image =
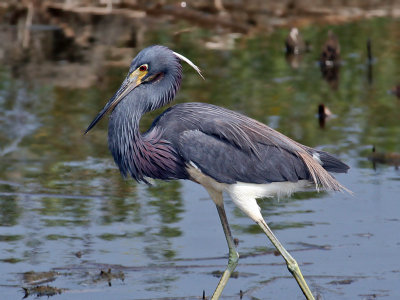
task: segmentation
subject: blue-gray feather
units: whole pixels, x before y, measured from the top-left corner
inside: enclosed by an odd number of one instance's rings
[[[312,155],[314,151],[319,154],[323,163],[329,162],[328,167],[335,165],[331,170],[337,172],[346,172],[348,167],[330,154],[303,146],[287,138],[265,125],[238,113],[213,105],[202,103],[185,103],[176,105],[168,109],[154,121],[152,128],[163,128],[163,136],[173,144],[186,163],[193,162],[200,168],[202,172],[223,183],[234,183],[238,181],[253,183],[263,183],[289,181],[294,182],[304,179],[312,179],[305,163],[296,151],[303,150]]]
[[[131,63],[129,74],[143,64],[147,64],[149,71],[146,77],[159,74],[156,80],[141,84],[125,97],[114,109],[110,116],[108,135],[109,148],[123,176],[132,176],[136,181],[146,181],[146,177],[165,179],[184,179],[188,177],[182,160],[168,140],[162,139],[161,132],[154,128],[143,135],[139,131],[140,118],[145,113],[163,106],[173,99],[180,86],[182,74],[182,68],[179,60],[176,56],[171,55],[172,51],[162,46],[153,46],[142,50]]]
[[[159,108],[172,101],[180,86],[182,75],[182,67],[176,55],[166,47],[152,46],[141,51],[131,64],[130,73],[143,64],[147,64],[149,71],[145,78],[157,78],[150,81],[145,81],[120,101],[111,114],[109,125],[109,148],[123,176],[131,176],[138,181],[146,181],[146,177],[162,179],[191,179],[186,168],[192,162],[198,166],[202,172],[223,183],[247,182],[252,183],[263,183],[288,181],[293,182],[304,179],[313,180],[330,188],[339,189],[341,188],[318,164],[312,157],[317,153],[326,170],[336,172],[346,172],[349,167],[329,154],[301,145],[263,124],[236,112],[213,105],[202,103],[186,103],[173,106],[156,118],[148,131],[142,135],[139,130],[139,122],[144,113]]]

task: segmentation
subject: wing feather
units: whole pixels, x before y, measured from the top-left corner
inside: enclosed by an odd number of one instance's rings
[[[164,133],[168,140],[172,141],[186,161],[192,161],[204,172],[218,181],[229,183],[240,181],[255,183],[261,183],[281,181],[294,181],[308,179],[314,182],[317,188],[321,188],[329,190],[345,190],[345,188],[330,175],[327,170],[337,172],[346,172],[349,167],[328,153],[305,146],[291,139],[262,123],[236,112],[213,105],[202,103],[184,103],[172,107],[156,120],[154,126],[162,126]],[[313,157],[313,155],[318,155],[322,164]]]

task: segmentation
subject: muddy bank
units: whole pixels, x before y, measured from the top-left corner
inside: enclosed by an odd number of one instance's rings
[[[147,43],[146,38],[153,30],[172,26],[172,35],[168,38],[173,41],[199,28],[206,28],[214,35],[213,40],[204,41],[202,46],[208,47],[227,48],[232,46],[235,38],[241,35],[267,34],[277,27],[305,26],[316,23],[335,24],[365,18],[387,16],[396,17],[400,16],[400,1],[390,1],[383,4],[379,1],[330,1],[329,5],[320,0],[298,1],[223,1],[219,0],[186,2],[180,1],[105,0],[99,1],[80,0],[52,1],[23,0],[23,1],[5,0],[0,5],[0,61],[12,67],[15,75],[24,76],[38,80],[42,79],[49,83],[61,86],[86,87],[96,81],[101,83],[101,74],[104,67],[111,65],[118,66],[126,66],[137,49],[144,47]]]
[[[52,0],[45,1],[29,0],[20,1],[5,0],[0,6],[0,16],[4,23],[16,23],[22,15],[31,15],[33,23],[48,22],[68,28],[68,19],[76,22],[89,24],[100,19],[115,16],[132,19],[155,16],[164,20],[181,19],[209,27],[219,26],[227,30],[238,32],[247,32],[254,29],[264,30],[275,26],[281,26],[313,22],[319,19],[330,22],[342,22],[366,17],[383,16],[400,17],[400,1],[394,0],[388,1],[364,0],[342,1],[338,0],[334,1],[308,0],[304,1],[294,0],[275,1],[271,0],[247,0],[229,1],[215,0],[183,1],[151,0],[147,1],[139,0]]]

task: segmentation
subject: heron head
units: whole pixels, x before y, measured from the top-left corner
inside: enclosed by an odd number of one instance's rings
[[[164,46],[155,45],[146,48],[139,52],[132,62],[128,73],[120,87],[117,91],[91,123],[86,130],[85,134],[94,127],[105,114],[112,111],[126,96],[134,92],[139,86],[158,87],[145,91],[147,98],[152,100],[149,105],[151,110],[162,106],[172,99],[179,88],[182,74],[180,61],[182,60],[186,62],[197,71],[200,76],[204,79],[198,67],[188,59],[182,55],[175,52]],[[140,102],[140,99],[135,100]]]

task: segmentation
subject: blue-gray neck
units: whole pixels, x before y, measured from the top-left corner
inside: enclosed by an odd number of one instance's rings
[[[160,136],[161,132],[153,128],[154,134],[142,136],[139,127],[141,117],[147,112],[161,107],[172,101],[180,85],[181,77],[181,68],[176,68],[177,74],[165,74],[159,82],[140,85],[124,98],[114,109],[110,116],[108,132],[108,142],[110,151],[123,176],[131,176],[138,181],[145,181],[144,176],[164,179],[163,174],[159,174],[155,164],[159,165],[157,152],[163,151],[163,157],[168,157],[173,162],[176,156],[174,150],[167,145],[165,141],[160,141]],[[165,161],[164,164],[170,164],[171,162]],[[165,151],[169,152],[165,156]]]
[[[136,178],[138,175],[139,171],[132,158],[131,159],[132,153],[135,153],[135,147],[141,140],[141,135],[139,129],[139,125],[140,119],[143,113],[135,109],[134,103],[130,103],[129,99],[123,99],[115,108],[110,117],[108,131],[108,141],[109,149],[113,156],[116,164],[117,164],[121,172],[125,176],[130,175]]]

